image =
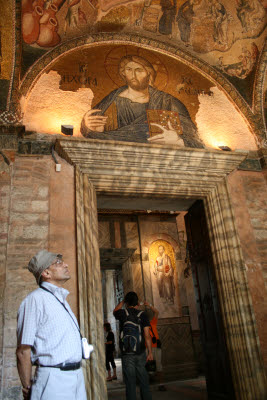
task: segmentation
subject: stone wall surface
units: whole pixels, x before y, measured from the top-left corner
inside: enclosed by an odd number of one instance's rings
[[[50,163],[49,210],[50,221],[49,226],[49,237],[48,246],[50,251],[62,254],[64,261],[68,264],[71,276],[71,280],[68,281],[64,287],[69,291],[68,301],[74,313],[78,316],[78,301],[76,247],[76,232],[75,209],[75,198],[74,175],[74,168],[64,160],[57,156],[57,158],[61,165],[61,172],[56,172],[55,168],[55,164],[52,160]]]
[[[11,173],[11,169],[5,162],[1,156],[0,163],[0,208],[1,212],[0,217],[0,223],[1,227],[0,232],[0,315],[2,316],[0,320],[0,365],[2,373],[3,371],[3,344],[4,322],[3,316],[4,310],[4,295],[5,291],[6,269],[6,250],[8,234],[9,215],[10,197]],[[3,375],[1,372],[0,377],[0,389],[2,386],[2,379]]]
[[[20,384],[16,368],[15,347],[16,349],[16,319],[18,307],[23,299],[28,293],[36,288],[36,284],[31,274],[27,271],[26,267],[31,256],[36,253],[39,249],[47,247],[48,243],[49,225],[49,188],[50,170],[47,157],[17,157],[12,167],[11,180],[11,184],[9,196],[10,205],[9,218],[9,227],[7,240],[6,257],[6,271],[3,320],[4,318],[3,361],[3,374],[2,393],[3,399],[15,399],[19,398],[20,388]]]
[[[77,314],[77,286],[76,257],[75,253],[76,243],[75,238],[74,187],[73,168],[62,159],[62,170],[59,174],[55,172],[55,164],[50,156],[17,156],[13,164],[8,167],[4,164],[0,163],[1,180],[0,185],[1,217],[0,221],[2,226],[0,238],[0,297],[3,316],[0,322],[0,340],[3,344],[3,350],[1,390],[2,398],[6,400],[21,398],[21,388],[17,372],[15,355],[16,343],[16,320],[18,307],[27,294],[37,287],[34,279],[27,269],[28,260],[38,251],[43,248],[53,251],[62,252],[66,260],[70,265],[70,269],[74,279],[66,286],[71,293],[69,301],[75,313]]]
[[[267,206],[267,188],[263,173],[239,171],[235,171],[229,176],[228,181],[231,199],[242,250],[246,266],[248,282],[253,304],[262,353],[265,365],[267,368],[267,338],[266,334],[267,328],[267,298],[266,294],[267,282],[267,238],[266,234],[267,222],[266,218]]]

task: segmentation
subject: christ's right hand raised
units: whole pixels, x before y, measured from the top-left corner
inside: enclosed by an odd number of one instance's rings
[[[102,115],[93,115],[96,113],[102,112],[102,110],[98,109],[91,109],[85,114],[84,119],[85,126],[91,131],[102,132],[104,131],[105,126],[107,119],[107,117]]]

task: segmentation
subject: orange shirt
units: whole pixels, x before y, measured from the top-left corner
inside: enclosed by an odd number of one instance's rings
[[[159,337],[157,329],[157,325],[158,319],[154,317],[153,317],[151,321],[150,322],[150,326],[151,324],[150,330],[149,328],[151,338],[153,338],[153,333],[152,335],[151,327],[152,327],[154,335],[155,335],[156,339],[159,339]],[[153,343],[152,341],[152,347],[157,347],[157,343]]]

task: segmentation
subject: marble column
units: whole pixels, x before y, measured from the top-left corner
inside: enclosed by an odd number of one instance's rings
[[[93,186],[86,175],[82,174],[78,166],[76,168],[76,212],[77,234],[78,283],[79,295],[79,311],[81,331],[88,338],[89,343],[93,344],[95,350],[92,354],[90,360],[86,360],[83,364],[87,395],[88,400],[107,400],[107,393],[105,375],[105,356],[103,322],[102,287],[98,241],[98,224],[96,194]]]
[[[217,184],[216,189],[209,194],[204,202],[211,244],[212,253],[215,266],[215,273],[222,314],[225,335],[231,368],[233,382],[235,389],[236,399],[245,400],[262,400],[266,398],[266,385],[263,366],[262,359],[259,353],[259,343],[257,335],[256,324],[255,318],[252,307],[252,303],[247,281],[246,268],[243,258],[235,224],[226,180],[224,180]]]
[[[116,324],[115,319],[113,315],[113,311],[116,305],[115,303],[114,282],[114,270],[107,270],[105,271],[106,291],[106,300],[105,298],[106,305],[106,309],[107,321],[111,324],[111,328],[113,332],[116,332]]]

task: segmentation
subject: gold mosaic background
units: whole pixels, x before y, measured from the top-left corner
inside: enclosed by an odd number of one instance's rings
[[[9,80],[11,76],[12,66],[13,39],[13,33],[12,14],[13,16],[12,2],[8,1],[0,0],[0,60],[0,79]]]

